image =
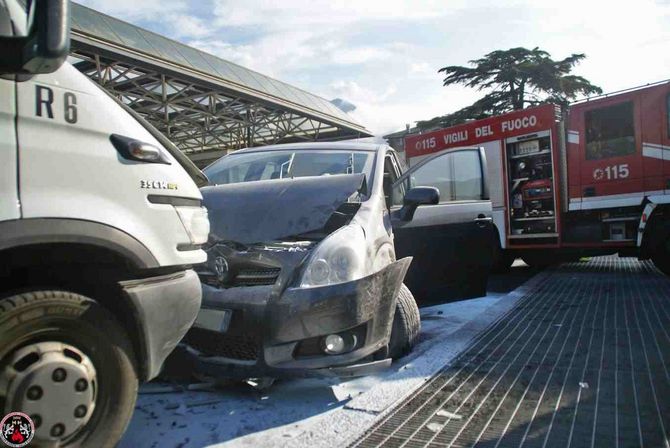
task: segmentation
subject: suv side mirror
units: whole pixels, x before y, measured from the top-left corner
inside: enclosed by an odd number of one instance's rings
[[[421,205],[434,205],[439,203],[440,194],[438,189],[434,187],[414,187],[407,192],[403,201],[403,207],[399,210],[400,220],[405,221],[411,221],[418,206]]]
[[[26,36],[6,36],[0,37],[0,52],[3,56],[0,60],[0,73],[19,74],[29,74],[50,73],[55,71],[63,64],[69,53],[70,11],[70,5],[69,0],[33,0],[28,7],[28,28]]]

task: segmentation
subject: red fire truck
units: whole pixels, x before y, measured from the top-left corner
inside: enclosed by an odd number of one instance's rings
[[[666,275],[670,273],[670,80],[577,102],[563,114],[557,106],[547,104],[423,134],[408,135],[405,139],[405,149],[410,165],[437,151],[466,146],[479,146],[485,148],[494,222],[500,237],[500,261],[505,266],[518,256],[531,265],[544,265],[553,261],[574,259],[586,255],[615,253],[652,260]]]

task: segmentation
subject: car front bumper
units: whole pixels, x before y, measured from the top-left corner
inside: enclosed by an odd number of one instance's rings
[[[268,286],[237,287],[221,289],[203,285],[203,302],[198,321],[222,323],[222,319],[208,319],[208,315],[227,315],[223,331],[209,323],[192,328],[185,339],[189,351],[195,358],[195,369],[198,373],[213,377],[230,378],[301,376],[323,375],[350,376],[369,373],[389,364],[389,360],[358,363],[363,359],[385,347],[389,341],[395,308],[395,298],[411,261],[410,257],[395,262],[378,272],[362,279],[337,285],[309,288],[287,288],[279,292]],[[319,347],[319,339],[330,334],[346,334],[352,332],[358,335],[357,343],[351,351],[335,355],[325,354]]]

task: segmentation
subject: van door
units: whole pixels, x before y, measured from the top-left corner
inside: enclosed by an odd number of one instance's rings
[[[0,79],[0,220],[20,219],[20,208],[18,194],[17,169],[17,143],[15,123],[16,107],[16,88],[14,79]],[[4,2],[0,2],[0,36],[12,36],[13,33],[9,15]]]
[[[414,294],[421,298],[440,298],[484,294],[493,255],[494,235],[492,223],[492,205],[488,197],[485,172],[486,168],[484,151],[469,148],[460,150],[451,150],[436,154],[408,170],[393,186],[392,209],[391,213],[397,258],[409,256],[414,257],[405,281]],[[408,222],[399,220],[397,216],[406,192],[416,186],[429,186],[437,188],[440,192],[439,204],[420,206],[416,211],[412,220]]]

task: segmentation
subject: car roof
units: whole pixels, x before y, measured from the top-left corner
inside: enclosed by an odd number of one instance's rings
[[[382,147],[386,147],[388,145],[377,143],[373,143],[350,141],[345,141],[341,142],[307,142],[280,144],[246,148],[229,153],[228,155],[247,153],[284,150],[350,150],[376,152]]]

